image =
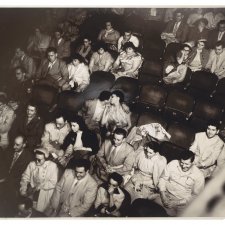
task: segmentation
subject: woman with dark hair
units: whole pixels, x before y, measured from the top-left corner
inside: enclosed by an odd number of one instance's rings
[[[62,88],[62,90],[67,90],[71,89],[77,92],[83,92],[89,84],[90,82],[90,76],[89,72],[88,67],[85,62],[84,58],[80,55],[78,54],[74,54],[72,57],[72,61],[69,65],[68,63],[69,78],[69,82],[64,84]]]
[[[93,54],[90,60],[89,67],[90,72],[92,73],[96,71],[103,71],[108,72],[111,68],[114,61],[111,55],[107,50],[107,47],[105,43],[104,42],[100,42],[96,44],[96,49],[97,51],[93,53]]]
[[[80,54],[85,60],[87,64],[88,63],[93,52],[92,53],[92,49],[91,42],[92,42],[90,38],[88,37],[84,37],[83,40],[83,44],[82,44],[77,48],[76,53]]]
[[[152,141],[145,144],[144,148],[142,148],[137,152],[134,167],[135,170],[133,175],[125,186],[125,189],[130,193],[132,201],[133,201],[138,198],[153,199],[158,195],[156,190],[159,180],[160,177],[163,171],[166,166],[167,162],[165,157],[160,155],[159,150],[160,152],[159,145],[157,142]]]
[[[76,157],[87,157],[91,155],[96,154],[99,148],[99,144],[98,142],[97,135],[89,130],[87,128],[81,116],[74,116],[71,120],[70,122],[71,130],[67,136],[66,136],[62,145],[61,148],[64,152],[63,156],[59,158],[58,158],[60,163],[64,166],[67,165],[68,162],[71,158]]]
[[[116,90],[112,92],[110,99],[110,104],[106,106],[102,116],[101,123],[101,127],[105,127],[110,133],[114,131],[117,128],[122,128],[126,130],[128,130],[131,126],[131,113],[128,106],[124,103],[124,95],[121,91],[117,90]]]
[[[117,58],[113,65],[113,67],[111,71],[115,76],[117,78],[124,76],[133,78],[138,79],[138,73],[143,61],[143,59],[140,53],[137,52],[136,48],[132,42],[128,42],[124,44],[123,49],[124,49]]]

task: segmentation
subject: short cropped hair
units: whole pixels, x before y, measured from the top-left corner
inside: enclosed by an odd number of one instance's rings
[[[57,49],[53,47],[49,47],[48,49],[47,47],[46,54],[47,54],[51,52],[57,53]]]
[[[125,129],[121,128],[116,128],[113,133],[119,135],[123,135],[124,139],[127,135],[127,133]]]
[[[109,100],[110,96],[111,96],[111,92],[107,91],[102,91],[99,96],[98,99],[101,101]]]
[[[216,127],[217,131],[218,130],[220,126],[219,122],[214,120],[210,120],[209,122],[208,120],[207,127],[208,129],[208,126],[212,126]]]
[[[108,178],[108,183],[110,180],[111,179],[112,179],[117,182],[119,186],[123,183],[123,177],[119,174],[116,172],[114,172],[110,174]]]
[[[158,143],[154,141],[149,141],[151,142],[147,142],[144,146],[144,149],[149,148],[153,150],[154,150],[155,153],[160,151],[160,147]]]
[[[75,159],[74,162],[74,168],[80,167],[84,167],[86,172],[88,170],[89,170],[91,165],[90,161],[86,159],[81,159],[83,158],[79,159]]]
[[[187,150],[182,152],[181,151],[180,158],[182,160],[186,160],[191,159],[191,162],[193,162],[195,158],[195,154],[191,151]]]

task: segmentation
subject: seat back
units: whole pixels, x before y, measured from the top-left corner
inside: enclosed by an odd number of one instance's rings
[[[188,126],[184,125],[180,123],[172,123],[168,126],[167,131],[171,136],[170,142],[180,147],[187,149],[189,149],[189,148],[194,140],[195,134],[194,130]]]
[[[197,71],[192,74],[188,91],[192,94],[197,97],[202,96],[210,96],[210,95],[216,87],[217,81],[218,81],[218,77],[216,75],[209,72],[203,71]]]
[[[142,113],[139,117],[137,124],[137,126],[139,126],[152,123],[157,123],[161,124],[164,128],[165,130],[167,126],[167,123],[163,120],[164,119],[156,114],[152,113]]]
[[[111,89],[111,91],[117,90],[121,90],[124,94],[124,101],[127,103],[131,102],[138,96],[139,92],[139,87],[138,80],[133,78],[127,77],[121,77],[117,79]]]
[[[165,106],[165,108],[164,115],[169,118],[173,118],[175,120],[179,120],[177,121],[183,120],[187,120],[190,116],[193,110],[195,101],[193,97],[187,93],[181,91],[175,90],[169,93]]]
[[[164,107],[166,100],[167,95],[167,91],[162,87],[157,85],[149,84],[145,84],[147,85],[143,85],[142,89],[141,87],[140,96],[138,102],[143,104],[147,106],[148,107],[153,107],[159,110],[160,110]]]

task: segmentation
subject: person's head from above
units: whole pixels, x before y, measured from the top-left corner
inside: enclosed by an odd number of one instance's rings
[[[124,49],[128,55],[133,53],[136,52],[137,49],[136,48],[132,42],[126,42],[123,47],[123,51]]]
[[[118,147],[119,146],[124,142],[127,135],[126,129],[125,131],[123,128],[116,128],[113,133],[113,135],[112,142],[115,147]]]
[[[197,49],[200,50],[204,49],[206,46],[207,40],[205,39],[201,39],[197,41]]]
[[[21,46],[17,47],[16,46],[15,53],[16,58],[20,58],[24,56],[25,54],[25,49]]]
[[[202,8],[199,8],[195,9],[195,10],[197,14],[201,14],[201,16],[204,12],[204,9]]]
[[[188,150],[184,150],[180,155],[180,161],[179,159],[180,166],[183,172],[186,172],[190,170],[193,164],[195,158],[195,154],[191,151]]]
[[[57,49],[53,47],[49,47],[46,52],[48,60],[52,63],[57,59]]]
[[[72,63],[75,67],[81,64],[81,63],[85,63],[85,61],[83,57],[79,54],[78,53],[74,53],[71,57],[72,61]]]
[[[56,39],[57,40],[61,39],[63,34],[63,33],[62,29],[58,29],[60,28],[56,29],[54,32],[54,35]]]
[[[34,29],[34,34],[38,37],[42,34],[42,30],[41,27],[36,26]]]
[[[125,29],[123,37],[124,40],[127,41],[131,38],[132,34],[132,31],[128,28],[126,29]]]
[[[177,22],[181,22],[184,17],[184,14],[182,10],[179,9],[174,12],[175,21]]]
[[[225,20],[221,20],[218,24],[219,33],[220,32],[224,32],[225,30]]]
[[[199,19],[196,23],[199,30],[201,30],[205,28],[208,24],[208,20],[204,18],[200,18],[202,19]]]
[[[120,91],[120,90],[116,90],[111,93],[110,102],[111,105],[116,105],[120,104],[124,102],[124,96],[123,92]]]
[[[7,97],[6,93],[2,92],[0,92],[0,106],[3,106],[7,104]]]
[[[30,198],[22,196],[19,196],[18,200],[17,211],[18,209],[17,215],[18,217],[22,217],[25,218],[31,215],[33,206],[33,202]]]
[[[19,152],[18,153],[23,151],[26,146],[26,141],[24,136],[20,135],[18,135],[14,140],[14,147],[13,147],[15,152]]]
[[[27,111],[26,109],[27,117],[31,119],[32,118],[34,118],[37,114],[38,107],[37,106],[34,102],[30,101],[27,106]]]
[[[149,142],[144,145],[144,150],[145,156],[147,159],[151,159],[154,155],[155,156],[158,151],[159,153],[159,150],[160,148],[158,143],[154,141],[150,141],[152,142]]]
[[[90,167],[91,164],[89,160],[85,159],[78,159],[74,160],[74,167],[75,175],[77,179],[77,180],[81,180],[88,174]]]
[[[102,91],[99,96],[98,99],[104,104],[108,104],[111,96],[111,92],[107,91]]]
[[[110,21],[106,21],[105,23],[105,27],[107,31],[111,30],[113,27],[112,22]]]
[[[223,43],[220,41],[218,41],[215,46],[215,51],[216,55],[218,55],[222,54],[223,50]]]
[[[116,172],[112,172],[114,173],[109,174],[108,181],[108,187],[111,188],[115,189],[121,186],[123,182],[123,177],[119,174]]]
[[[86,130],[86,126],[84,121],[82,117],[77,115],[74,115],[70,120],[69,122],[71,127],[72,132],[77,133],[78,131],[82,131]]]
[[[15,74],[17,81],[23,82],[25,80],[26,72],[26,71],[24,67],[19,66],[15,68]]]
[[[49,153],[48,150],[42,147],[38,147],[40,148],[36,148],[34,151],[35,155],[35,162],[37,166],[42,166],[48,158],[49,157]]]
[[[57,129],[61,129],[65,126],[67,122],[63,113],[59,112],[58,112],[55,117],[55,124]]]
[[[103,41],[102,43],[101,41],[97,43],[96,46],[97,51],[99,55],[103,55],[107,50],[107,46]]]
[[[206,134],[209,139],[210,139],[216,136],[217,134],[218,136],[219,130],[219,126],[220,126],[218,122],[216,121],[209,121],[207,125]]]
[[[83,40],[83,45],[86,47],[90,46],[92,42],[90,38],[88,37],[84,37]]]

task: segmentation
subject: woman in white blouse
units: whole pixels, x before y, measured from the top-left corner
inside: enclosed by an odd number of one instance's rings
[[[65,90],[71,90],[71,89],[77,92],[83,92],[89,84],[90,82],[90,76],[89,72],[88,67],[85,63],[85,62],[84,58],[80,55],[78,54],[74,54],[72,57],[72,61],[69,65],[68,63],[69,78],[69,82],[63,85],[62,89]]]

